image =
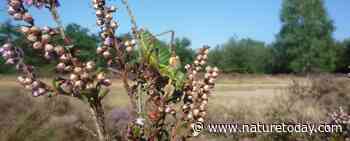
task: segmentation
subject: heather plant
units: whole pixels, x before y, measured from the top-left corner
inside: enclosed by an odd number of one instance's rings
[[[60,5],[59,0],[8,0],[8,13],[16,20],[26,23],[20,26],[21,31],[37,54],[50,61],[57,63],[56,69],[57,75],[53,79],[51,85],[39,80],[34,67],[25,63],[25,52],[19,47],[15,47],[10,36],[1,49],[0,53],[5,60],[7,64],[15,65],[19,73],[18,82],[31,92],[33,97],[44,96],[67,96],[79,99],[89,105],[90,110],[96,129],[92,134],[97,136],[99,141],[109,141],[112,136],[106,130],[102,101],[109,92],[108,88],[111,84],[110,72],[120,76],[129,97],[132,108],[130,121],[124,135],[126,140],[186,140],[192,136],[191,125],[197,122],[204,122],[207,112],[208,100],[219,72],[218,68],[206,66],[208,57],[209,47],[200,48],[192,64],[186,64],[184,72],[172,41],[169,47],[159,46],[156,36],[149,31],[138,27],[127,0],[122,1],[127,8],[132,23],[131,38],[123,39],[116,36],[116,30],[120,25],[113,19],[113,15],[117,10],[116,6],[111,6],[104,0],[91,0],[97,16],[96,24],[100,27],[101,42],[96,53],[103,64],[96,65],[98,60],[87,60],[79,58],[79,50],[65,33],[57,9]],[[30,6],[36,8],[45,8],[50,11],[57,27],[38,27],[28,10]],[[64,44],[57,43],[57,38],[63,40]],[[166,33],[172,33],[172,40],[175,34],[171,31]]]

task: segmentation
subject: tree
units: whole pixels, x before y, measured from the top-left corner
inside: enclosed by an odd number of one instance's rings
[[[325,71],[333,71],[335,68],[335,52],[333,47],[334,41],[332,37],[332,32],[334,31],[334,27],[332,21],[328,16],[325,8],[323,0],[284,0],[282,5],[281,16],[282,28],[277,36],[277,41],[278,47],[282,47],[282,52],[286,52],[284,57],[280,59],[286,59],[288,60],[286,65],[290,71],[296,72],[300,73],[300,72]]]
[[[209,59],[210,57],[209,63],[213,65],[218,65],[223,71],[228,72],[251,73],[270,73],[271,57],[271,49],[265,46],[264,42],[253,40],[248,38],[246,39],[237,40],[232,37],[229,41],[224,44],[213,49],[209,54]]]
[[[336,50],[337,58],[336,67],[336,72],[346,73],[349,72],[350,60],[350,39],[344,39],[346,40],[336,42],[335,46]]]
[[[181,59],[181,63],[184,64],[189,64],[194,61],[195,53],[190,47],[191,43],[191,41],[187,38],[177,38],[176,37],[175,42],[174,44],[176,49],[176,53]]]

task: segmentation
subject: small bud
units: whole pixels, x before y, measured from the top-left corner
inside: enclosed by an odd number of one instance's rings
[[[213,70],[215,72],[219,72],[219,69],[216,67],[214,67]]]
[[[9,64],[12,65],[16,63],[16,60],[12,58],[8,59],[7,59],[5,63],[5,64]]]
[[[209,85],[205,85],[204,88],[205,91],[209,91],[210,89]]]
[[[74,85],[75,87],[79,87],[79,88],[83,86],[83,81],[79,80],[77,81],[75,81]]]
[[[208,100],[203,100],[201,104],[206,105],[208,104]]]
[[[104,80],[105,78],[105,74],[103,73],[99,73],[97,76],[97,80],[100,81]]]
[[[100,47],[99,46],[96,50],[97,54],[102,54],[100,53],[104,52],[104,48]]]
[[[59,63],[56,67],[57,70],[59,71],[63,71],[66,67],[65,63],[61,63],[63,62]]]
[[[209,59],[208,58],[208,56],[209,55],[206,54],[202,55],[202,59],[205,60]]]
[[[32,94],[32,96],[36,97],[40,96],[39,92],[37,91],[33,91]]]
[[[98,17],[102,17],[103,15],[103,11],[101,10],[97,10],[96,13],[97,18]]]
[[[196,59],[199,60],[203,59],[202,58],[202,55],[197,55]]]
[[[206,56],[209,52],[209,49],[207,48],[205,48],[204,53]]]
[[[45,47],[45,51],[48,52],[53,52],[54,50],[54,46],[50,44],[46,44]]]
[[[201,117],[196,120],[199,122],[204,122],[204,119]]]
[[[70,76],[70,80],[75,81],[77,81],[79,78],[79,76],[75,74],[71,74]]]
[[[53,56],[51,52],[45,52],[44,57],[49,60],[52,59]]]
[[[86,83],[86,88],[89,89],[94,89],[95,87],[93,83],[88,83],[87,85]]]
[[[134,46],[136,45],[137,41],[134,39],[133,38],[130,42],[131,45]]]
[[[183,105],[182,108],[184,110],[188,109],[189,108],[188,105]]]
[[[205,65],[206,63],[205,59],[204,61],[203,59],[201,62],[200,60],[200,65]]]
[[[106,14],[105,18],[108,20],[110,20],[114,17],[113,16],[111,13],[107,13],[109,14]]]
[[[198,116],[200,111],[198,110],[200,109],[195,109],[192,111],[193,115],[193,116],[197,117]]]
[[[25,78],[23,82],[25,85],[29,85],[34,81],[30,78]]]
[[[212,75],[215,79],[218,75],[218,72],[214,71],[212,74]]]
[[[111,6],[109,9],[110,12],[114,12],[118,9],[114,6]]]
[[[34,81],[32,84],[32,88],[35,89],[39,87],[40,86],[40,82],[38,81]]]
[[[201,117],[204,117],[208,114],[204,111],[202,111],[200,114]]]
[[[130,43],[130,41],[126,41],[125,40],[124,45],[128,47],[128,46],[132,45]]]
[[[102,26],[104,23],[102,19],[98,19],[96,22],[96,23],[98,26]]]
[[[29,34],[27,37],[28,40],[32,42],[38,41],[37,40],[37,36],[34,34]]]
[[[134,48],[130,46],[129,45],[126,49],[127,52],[131,52],[133,49]]]
[[[80,77],[81,77],[82,80],[85,80],[89,78],[89,74],[87,72],[83,72],[85,73],[82,73]]]
[[[22,14],[20,13],[15,13],[13,16],[15,20],[22,20]]]
[[[74,73],[79,74],[81,74],[83,69],[80,67],[75,67],[74,69]]]
[[[44,42],[48,42],[48,40],[49,40],[51,36],[48,34],[43,34],[41,37],[42,41]]]
[[[109,51],[104,51],[102,55],[106,58],[109,58],[111,55]]]
[[[193,75],[196,75],[197,73],[196,69],[195,71],[194,69],[192,72]]]
[[[33,48],[36,49],[41,49],[42,47],[42,43],[40,41],[36,41],[35,43],[34,41]]]
[[[12,44],[10,43],[5,43],[3,46],[3,48],[7,48],[7,49],[12,47]]]
[[[39,95],[42,95],[46,93],[46,89],[42,88],[38,88],[38,91]]]
[[[192,113],[188,113],[187,115],[187,119],[190,120],[194,117],[193,116]]]
[[[16,10],[11,6],[9,6],[8,9],[8,14],[11,15],[15,14],[16,12]]]
[[[201,104],[199,107],[200,111],[205,111],[206,109],[206,105]]]
[[[17,76],[17,80],[22,84],[24,84],[25,78],[23,76],[19,76],[18,78]]]
[[[208,95],[206,94],[204,94],[200,97],[204,100],[208,100]]]
[[[95,62],[93,61],[89,61],[88,63],[87,61],[86,68],[88,71],[91,71],[95,69]]]
[[[171,107],[167,106],[165,109],[165,111],[166,113],[170,113],[172,111]]]
[[[196,69],[196,71],[200,71],[201,69],[201,67],[197,66]]]
[[[112,21],[110,24],[111,27],[113,28],[117,28],[118,27],[118,23],[116,21]]]
[[[176,111],[174,110],[173,109],[170,113],[170,114],[175,115],[176,115]]]
[[[214,84],[215,79],[213,78],[211,78],[207,81],[211,84]]]
[[[197,60],[195,60],[194,63],[195,65],[199,65],[200,62]]]
[[[60,56],[60,60],[63,62],[67,62],[71,59],[70,58],[68,55],[64,54]]]
[[[185,67],[186,70],[189,70],[191,66],[188,64],[186,64]]]
[[[108,87],[109,86],[111,85],[111,80],[109,79],[105,79],[101,81],[101,85],[102,84]]]
[[[56,54],[61,55],[63,55],[65,51],[64,47],[60,46],[56,46],[55,49]]]

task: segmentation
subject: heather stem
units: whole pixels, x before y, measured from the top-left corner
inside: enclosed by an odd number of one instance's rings
[[[109,141],[110,139],[108,133],[106,131],[104,117],[104,113],[102,105],[100,101],[98,101],[94,103],[90,103],[90,112],[94,121],[96,127],[98,138],[99,141]]]

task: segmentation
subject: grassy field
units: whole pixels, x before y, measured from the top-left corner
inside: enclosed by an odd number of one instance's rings
[[[338,93],[344,93],[347,95],[339,98],[347,101],[348,95],[347,93],[349,81],[345,78],[331,75],[331,76],[317,80],[309,80],[304,77],[290,76],[274,76],[260,75],[256,76],[244,75],[227,75],[219,79],[214,91],[209,100],[210,107],[209,110],[209,120],[228,120],[257,121],[271,121],[277,119],[323,119],[327,113],[327,108],[335,110],[339,106],[347,106],[346,102],[342,102],[335,98],[330,108],[328,103],[325,107],[324,101],[314,101],[306,98],[298,99],[299,93],[292,93],[304,85],[309,87],[302,90],[306,93],[313,91],[320,91],[318,87],[329,90],[331,94],[321,94],[337,97]],[[57,129],[46,134],[53,140],[62,140],[72,138],[73,135],[76,140],[86,140],[86,138],[79,138],[83,133],[75,131],[74,127],[64,129],[56,123],[58,121],[66,123],[66,122],[79,121],[84,122],[88,122],[89,118],[84,115],[85,107],[81,102],[70,98],[68,103],[60,101],[50,102],[52,100],[45,98],[31,98],[28,92],[18,85],[14,77],[8,76],[0,76],[0,109],[0,134],[10,137],[0,138],[0,140],[23,140],[23,138],[15,137],[20,135],[29,136],[25,133],[31,131],[31,129],[18,129],[22,126],[17,125],[29,117],[20,113],[41,112],[48,113],[47,119],[42,119],[42,123],[33,123],[29,121],[25,124],[32,124],[33,128],[37,126],[41,128]],[[128,108],[128,97],[119,80],[113,80],[113,84],[111,88],[111,92],[105,100],[103,104],[108,108],[107,115],[117,107],[123,109]],[[233,137],[210,137],[209,140],[237,140]],[[53,105],[53,110],[42,110],[41,107],[49,107]],[[43,136],[29,133],[34,138],[26,140],[34,141],[36,136]],[[16,101],[34,101],[28,104],[19,103]],[[60,114],[52,118],[51,114],[57,114],[57,109]],[[11,124],[11,130],[3,130]],[[333,98],[325,97],[326,102]],[[296,86],[295,82],[303,84]],[[292,103],[294,108],[287,104]],[[31,107],[30,111],[24,108],[26,108]],[[26,99],[17,98],[20,96]],[[205,139],[204,135],[200,140]],[[44,79],[44,81],[49,81],[49,79]],[[321,85],[326,83],[326,87]],[[34,117],[40,119],[43,117]],[[18,95],[16,97],[10,95]],[[75,132],[69,131],[74,130]]]

